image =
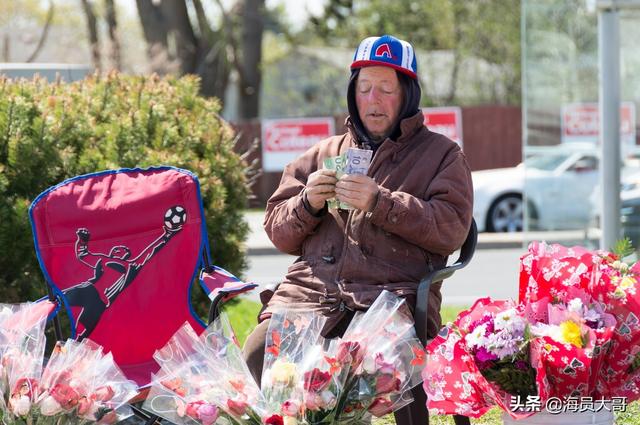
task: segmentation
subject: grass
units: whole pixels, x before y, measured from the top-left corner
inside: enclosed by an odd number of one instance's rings
[[[224,309],[227,313],[232,326],[241,345],[257,323],[257,315],[261,307],[259,303],[243,299],[238,301],[225,304]],[[626,412],[615,413],[615,425],[640,425],[640,402],[633,402],[628,405]],[[499,408],[494,408],[478,419],[471,419],[472,425],[503,425],[502,414]],[[468,306],[443,306],[441,310],[442,322],[446,323],[454,320],[458,313],[462,310],[468,308]],[[430,417],[429,425],[454,425],[453,416],[438,416],[434,415]],[[394,425],[395,421],[392,414],[381,418],[374,418],[372,425]]]

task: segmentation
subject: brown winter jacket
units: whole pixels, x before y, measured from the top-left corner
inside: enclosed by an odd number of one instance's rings
[[[423,125],[423,114],[419,113],[400,122],[401,132],[396,142],[388,138],[381,144],[373,158],[368,173],[380,186],[377,202],[372,212],[336,210],[325,210],[316,217],[305,208],[303,200],[305,186],[308,176],[322,166],[324,158],[339,155],[355,145],[353,128],[348,121],[349,132],[343,135],[331,137],[318,143],[286,167],[279,186],[267,203],[264,228],[275,246],[283,252],[299,256],[289,268],[286,276],[268,302],[261,318],[268,317],[274,306],[284,304],[317,310],[329,318],[323,332],[324,336],[343,318],[347,310],[362,310],[367,308],[384,288],[406,298],[410,308],[414,308],[418,282],[429,270],[446,264],[446,257],[461,246],[468,232],[472,216],[472,186],[470,173],[464,154],[455,143],[444,136],[430,131]],[[440,328],[441,283],[430,287],[428,335],[434,336]]]

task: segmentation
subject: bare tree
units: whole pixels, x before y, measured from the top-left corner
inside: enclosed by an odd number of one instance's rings
[[[209,21],[201,0],[171,0],[136,0],[139,15],[142,26],[152,70],[161,74],[174,71],[184,74],[197,74],[202,78],[201,95],[217,97],[223,101],[231,70],[235,69],[239,74],[242,88],[240,115],[244,119],[258,116],[258,105],[260,82],[261,45],[264,25],[264,0],[240,0],[230,13],[225,10],[220,0],[216,2],[223,16],[222,25],[217,29]],[[234,19],[239,13],[243,14],[241,20]],[[194,16],[195,22],[191,21],[190,16]],[[193,8],[191,15],[188,5]],[[242,42],[237,41],[242,36]]]
[[[106,21],[107,21],[110,44],[110,58],[113,68],[120,71],[122,68],[121,48],[118,35],[118,26],[115,6],[113,0],[105,0]]]
[[[259,116],[259,98],[261,82],[262,37],[264,29],[264,14],[265,0],[245,0],[243,5],[242,14],[242,62],[236,64],[240,77],[240,93],[239,116],[245,119],[251,118]]]
[[[50,0],[47,15],[45,21],[44,27],[39,40],[34,50],[25,62],[32,62],[36,59],[44,45],[47,38],[48,34],[54,14],[54,5],[53,0]],[[7,45],[5,53],[8,61],[9,52],[8,54],[8,47]]]
[[[87,23],[92,59],[94,69],[99,72],[102,69],[101,64],[101,56],[100,49],[97,26],[97,19],[93,7],[93,3],[88,0],[81,0]]]

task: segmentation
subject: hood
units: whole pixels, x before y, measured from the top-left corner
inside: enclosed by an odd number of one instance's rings
[[[421,97],[421,89],[417,80],[409,77],[402,73],[396,71],[401,86],[403,90],[403,104],[400,111],[399,118],[392,132],[389,136],[392,140],[396,140],[401,133],[400,122],[404,119],[412,117],[419,112],[419,105]],[[357,68],[352,71],[347,91],[347,100],[349,115],[349,119],[352,123],[356,137],[356,143],[360,146],[366,147],[375,144],[368,134],[359,116],[355,99],[355,85],[361,68]]]

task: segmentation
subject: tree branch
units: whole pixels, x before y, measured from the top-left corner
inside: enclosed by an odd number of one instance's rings
[[[210,25],[205,13],[204,9],[200,0],[192,0],[196,14],[199,28],[202,36],[206,41],[208,45],[212,44],[214,37],[214,33]]]
[[[45,42],[47,38],[50,27],[54,14],[54,5],[53,0],[50,0],[49,4],[49,8],[47,14],[45,24],[41,36],[35,49],[31,54],[26,61],[29,63],[35,60],[38,55],[43,47]]]

